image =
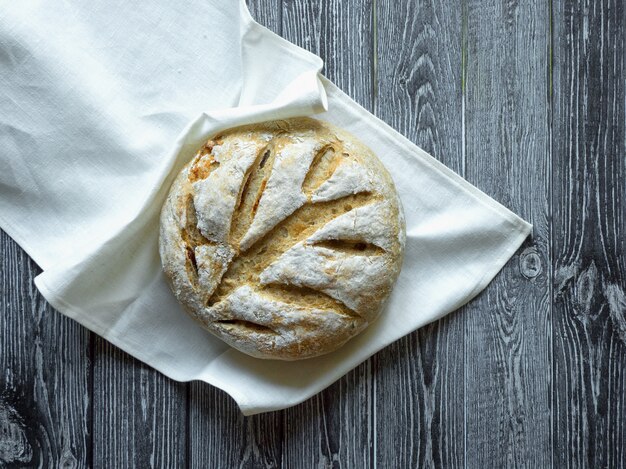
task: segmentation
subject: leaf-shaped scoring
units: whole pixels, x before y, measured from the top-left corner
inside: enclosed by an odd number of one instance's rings
[[[386,270],[393,260],[389,255],[398,239],[396,223],[389,224],[397,215],[397,210],[379,194],[380,182],[363,161],[346,151],[342,141],[335,139],[321,139],[316,134],[295,137],[279,133],[242,142],[226,138],[224,143],[211,145],[211,150],[219,164],[202,179],[193,181],[192,190],[198,227],[207,241],[194,247],[199,294],[208,299],[206,308],[199,315],[212,330],[240,348],[250,347],[251,336],[271,336],[272,347],[308,347],[310,354],[317,354],[315,348],[331,346],[320,342],[319,329],[330,328],[347,339],[363,328],[376,312],[391,286]],[[257,353],[267,343],[259,340]]]

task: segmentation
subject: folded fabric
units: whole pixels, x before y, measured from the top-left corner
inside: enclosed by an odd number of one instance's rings
[[[351,100],[320,74],[323,61],[256,24],[250,16],[244,3],[197,0],[183,5],[161,0],[137,4],[99,1],[64,3],[50,9],[11,3],[0,6],[0,143],[0,224],[44,270],[35,283],[44,296],[55,308],[171,378],[182,381],[202,380],[229,392],[246,415],[288,407],[309,398],[388,344],[466,303],[487,285],[528,235],[531,226],[461,178]],[[161,272],[158,250],[158,214],[174,176],[208,137],[222,129],[247,123],[311,114],[347,129],[371,147],[391,172],[404,206],[407,224],[407,244],[403,270],[385,310],[373,325],[338,351],[322,357],[296,362],[258,360],[233,350],[201,328],[184,313],[170,291]]]

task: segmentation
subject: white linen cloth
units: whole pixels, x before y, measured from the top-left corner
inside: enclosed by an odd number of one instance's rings
[[[386,345],[461,306],[483,289],[529,234],[531,226],[461,178],[366,111],[319,74],[322,60],[282,39],[252,21],[244,2],[213,0],[131,2],[95,0],[49,4],[35,1],[0,3],[0,224],[44,270],[34,281],[43,295],[55,308],[176,381],[202,380],[229,392],[246,415],[289,407],[314,395]],[[268,361],[251,358],[225,345],[200,327],[182,311],[163,279],[157,245],[159,211],[174,176],[206,138],[221,129],[245,123],[314,114],[354,133],[375,151],[392,174],[403,202],[407,223],[407,249],[402,272],[384,313],[373,325],[338,351],[322,357],[296,362]]]

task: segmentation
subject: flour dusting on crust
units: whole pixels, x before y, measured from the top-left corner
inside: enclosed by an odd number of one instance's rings
[[[374,187],[373,179],[367,168],[353,160],[349,159],[344,159],[329,179],[322,183],[312,196],[311,201],[316,202],[332,200],[352,194],[372,191]]]
[[[222,244],[209,244],[196,247],[194,252],[197,266],[199,283],[203,293],[209,297],[214,292],[222,278],[235,254],[234,250],[229,246]]]
[[[214,147],[212,151],[218,151],[220,157],[215,160],[221,164],[206,178],[193,183],[193,193],[194,203],[197,213],[198,227],[202,233],[208,240],[218,242],[227,242],[233,214],[245,176],[257,157],[259,145],[252,142],[229,142],[224,145]]]

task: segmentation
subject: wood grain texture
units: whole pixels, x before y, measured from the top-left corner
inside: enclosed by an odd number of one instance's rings
[[[626,147],[625,79],[626,75],[626,13],[623,0],[606,0],[594,2],[556,0],[554,4],[553,140],[554,232],[554,365],[552,374],[554,382],[553,404],[554,462],[555,467],[626,467],[626,283]]]
[[[373,434],[374,402],[373,362],[370,360],[349,373],[327,389],[301,405],[284,411],[284,461],[288,462],[287,466],[297,468],[322,467],[371,467],[374,463],[375,438]],[[371,110],[373,105],[372,80],[373,57],[372,48],[374,43],[372,21],[373,17],[372,0],[361,0],[351,1],[332,0],[323,2],[301,1],[287,1],[283,3],[282,27],[283,37],[320,56],[325,64],[323,73],[363,106]]]
[[[195,468],[216,467],[265,468],[281,467],[283,455],[283,411],[249,417],[244,417],[232,399],[225,392],[201,382],[189,383],[188,447],[189,467]],[[282,0],[250,0],[247,7],[255,20],[279,34],[281,33],[282,9]]]
[[[374,400],[372,373],[372,361],[368,360],[328,388],[302,404],[284,411],[284,459],[287,467],[301,468],[318,467],[373,467],[375,453],[374,417]]]
[[[522,2],[488,2],[481,0],[468,0],[466,7],[465,56],[464,60],[466,177],[473,184],[534,224],[533,235],[480,296],[467,307],[466,324],[465,467],[547,467],[551,465],[551,373],[550,249],[550,202],[549,61],[550,39],[549,4],[542,0]]]
[[[222,391],[201,382],[191,382],[189,386],[188,445],[189,467],[194,468],[216,467],[269,468],[281,467],[283,463],[283,412],[276,412],[248,417],[243,416],[231,397]],[[248,0],[248,7],[254,19],[278,34],[281,34],[282,0]]]
[[[282,27],[282,35],[292,42],[320,56],[324,62],[324,75],[365,108],[371,110],[373,103],[373,48],[374,44],[373,15],[373,0],[326,0],[321,2],[306,0],[285,0],[283,4]]]
[[[277,34],[282,36],[282,24],[283,4],[283,0],[247,0],[248,9],[255,21],[266,27],[267,27]]]
[[[282,466],[283,412],[275,412],[247,417],[243,416],[234,402],[226,393],[203,382],[192,382],[190,386],[189,430],[189,463],[192,468],[224,467],[255,468],[275,468]]]
[[[139,467],[144,468],[185,467],[187,459],[187,384],[174,382],[99,337],[95,340],[93,370],[93,467]]]
[[[396,2],[389,0],[377,0],[376,16],[376,115],[459,174],[463,174],[462,121],[462,10],[457,5],[435,0]]]
[[[458,172],[463,172],[462,135],[462,57],[461,44],[462,22],[461,9],[451,2],[378,0],[376,14],[377,47],[376,54],[376,114],[421,147]],[[463,465],[464,455],[463,425],[464,419],[464,314],[454,314],[398,341],[376,355],[376,417],[377,463],[379,467],[459,467]]]
[[[36,290],[33,281],[40,270],[5,232],[0,232],[0,467],[86,467],[91,460],[90,415],[90,366],[89,359],[90,335],[88,331],[52,309]]]

